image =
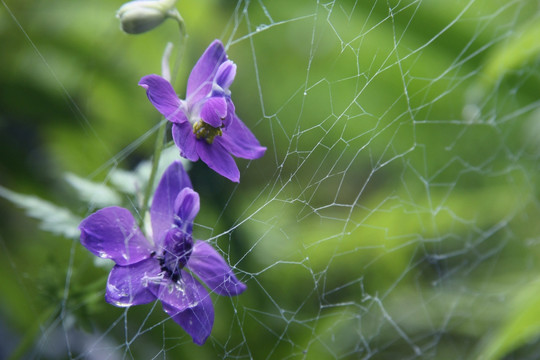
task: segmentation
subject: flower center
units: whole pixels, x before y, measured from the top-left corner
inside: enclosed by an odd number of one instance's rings
[[[171,279],[174,282],[178,281],[180,277],[180,270],[186,266],[192,251],[193,243],[191,236],[176,228],[172,228],[167,232],[163,246],[163,254],[159,258],[161,268]]]
[[[212,144],[216,136],[222,136],[223,133],[221,128],[217,128],[210,125],[205,122],[201,119],[193,124],[193,132],[196,136],[197,139],[204,139],[208,144]]]

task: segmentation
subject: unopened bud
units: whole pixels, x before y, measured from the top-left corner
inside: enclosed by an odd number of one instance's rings
[[[174,18],[180,22],[180,26],[183,26],[180,15],[174,6],[177,0],[134,0],[136,1],[131,1],[121,6],[116,15],[120,21],[122,30],[127,33],[132,34],[139,34],[150,30],[156,27],[170,17]]]

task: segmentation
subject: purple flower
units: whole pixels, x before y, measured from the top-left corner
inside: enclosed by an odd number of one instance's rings
[[[261,157],[265,151],[253,134],[235,114],[235,108],[230,96],[229,86],[233,83],[236,72],[236,66],[232,61],[228,60],[223,45],[219,40],[214,40],[198,61],[190,74],[187,85],[186,100],[179,99],[170,83],[159,75],[149,75],[142,78],[139,85],[146,89],[148,98],[160,113],[173,123],[172,130],[173,138],[182,156],[192,161],[196,161],[200,158],[204,162],[213,170],[234,182],[239,182],[239,170],[232,156],[248,159],[255,159]]]
[[[209,294],[203,285],[195,279],[194,275],[204,282],[212,291],[220,295],[233,296],[243,292],[247,286],[236,278],[231,269],[217,251],[204,241],[193,241],[192,236],[193,221],[199,210],[199,195],[192,189],[191,182],[179,161],[170,165],[164,174],[156,190],[150,211],[152,236],[144,237],[132,214],[126,209],[119,207],[108,207],[98,211],[82,221],[79,227],[81,231],[81,243],[94,254],[102,258],[112,259],[116,264],[109,274],[105,297],[107,302],[120,307],[150,303],[157,299],[161,300],[164,310],[191,335],[195,343],[202,345],[210,335],[214,319],[214,310]]]

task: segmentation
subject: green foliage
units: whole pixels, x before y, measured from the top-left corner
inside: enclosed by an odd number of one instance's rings
[[[540,25],[538,21],[532,20],[520,26],[505,42],[494,49],[493,52],[485,66],[484,75],[485,76],[483,80],[492,84],[499,80],[504,75],[512,71],[518,71],[529,63],[533,63],[537,60],[540,53],[540,44],[538,40],[540,37]]]
[[[0,196],[12,202],[12,203],[25,210],[27,216],[39,220],[41,229],[47,231],[70,238],[75,238],[79,236],[78,225],[82,219],[69,211],[68,209],[60,207],[52,203],[35,196],[19,194],[0,186]]]
[[[146,160],[140,162],[133,171],[129,171],[118,168],[113,169],[110,173],[110,182],[120,191],[132,195],[139,195],[146,186],[151,172],[152,164],[150,160]],[[177,146],[169,146],[162,151],[156,175],[156,179],[160,179],[166,169],[170,163],[179,158]],[[185,169],[188,170],[190,166],[189,162],[182,158],[183,164]],[[154,182],[154,189],[157,187],[158,183]]]
[[[503,315],[503,317],[497,327],[489,332],[484,336],[484,340],[480,345],[477,350],[475,358],[480,359],[501,359],[528,343],[536,342],[540,336],[540,310],[538,296],[540,289],[540,284],[537,278],[525,284],[512,295],[508,305],[509,311]]]
[[[97,207],[105,207],[120,204],[121,200],[120,196],[112,189],[101,183],[96,183],[80,177],[74,174],[69,173],[65,175],[66,181],[76,190],[79,197],[82,200]]]

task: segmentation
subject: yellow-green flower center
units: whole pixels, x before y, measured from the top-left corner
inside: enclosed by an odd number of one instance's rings
[[[196,136],[197,139],[204,139],[208,144],[212,144],[216,136],[222,136],[223,133],[221,128],[217,128],[210,125],[206,123],[201,119],[193,124],[193,132]]]

